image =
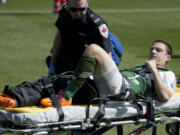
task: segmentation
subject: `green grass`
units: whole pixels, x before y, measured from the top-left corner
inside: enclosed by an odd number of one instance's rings
[[[54,23],[57,19],[57,15],[49,13],[43,14],[37,13],[26,13],[29,11],[47,11],[51,12],[53,9],[53,0],[7,0],[6,4],[0,4],[0,79],[0,90],[3,90],[4,85],[8,84],[12,86],[25,81],[33,81],[47,74],[48,71],[44,61],[50,50],[56,30]],[[180,78],[180,44],[179,46],[180,40],[179,36],[180,34],[180,7],[179,9],[180,1],[178,0],[147,0],[149,1],[141,0],[90,0],[89,7],[96,11],[106,20],[109,26],[109,30],[118,36],[123,44],[124,53],[122,62],[120,68],[128,68],[137,65],[143,64],[147,57],[149,45],[156,39],[162,39],[171,43],[174,50],[174,57],[167,67],[175,72],[177,78]],[[125,125],[124,130],[126,134],[134,129],[134,125]],[[165,135],[164,126],[158,125],[158,135],[161,134]],[[115,134],[115,129],[111,130],[105,134],[107,135]],[[25,11],[25,13],[16,13],[12,11]],[[150,135],[151,131],[147,131],[143,134]],[[102,12],[105,10],[113,12]]]

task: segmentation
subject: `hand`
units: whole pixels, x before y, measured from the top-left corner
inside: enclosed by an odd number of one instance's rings
[[[156,63],[154,59],[149,59],[151,60],[147,60],[145,63],[145,64],[150,71],[151,72],[153,73],[157,71],[157,68]]]

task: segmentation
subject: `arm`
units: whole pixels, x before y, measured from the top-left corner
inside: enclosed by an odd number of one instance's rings
[[[53,44],[52,53],[52,55],[51,59],[50,64],[56,64],[56,61],[60,51],[60,41],[61,43],[60,37],[60,33],[61,32],[57,31]]]
[[[158,98],[161,102],[165,102],[169,100],[172,96],[172,93],[163,82],[157,68],[155,60],[154,60],[150,59],[152,60],[148,60],[145,62],[148,68],[151,72],[152,73],[154,78],[153,79],[155,87],[156,94]]]
[[[50,63],[48,75],[50,76],[56,74],[56,66],[55,66],[60,50],[60,34],[59,30],[56,34],[53,44],[52,50],[50,51],[52,51],[52,55],[50,61]]]

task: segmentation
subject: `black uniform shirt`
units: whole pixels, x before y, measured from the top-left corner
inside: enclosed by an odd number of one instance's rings
[[[93,43],[97,44],[102,47],[105,51],[109,53],[111,49],[110,48],[110,41],[108,35],[108,29],[105,21],[99,16],[93,12],[89,9],[88,8],[86,13],[81,19],[77,19],[73,18],[70,14],[67,6],[63,6],[65,7],[59,12],[59,16],[55,24],[60,32],[61,34],[61,47],[57,63],[57,69],[59,69],[55,72],[60,73],[66,71],[73,70],[76,66],[86,47],[91,44]]]

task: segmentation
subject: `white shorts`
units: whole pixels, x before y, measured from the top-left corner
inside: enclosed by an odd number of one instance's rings
[[[122,76],[119,71],[117,67],[114,63],[108,71],[103,73],[103,74],[98,76],[94,76],[94,80],[98,89],[99,95],[101,97],[107,97],[109,95],[114,95],[119,94],[121,89],[122,83]]]

